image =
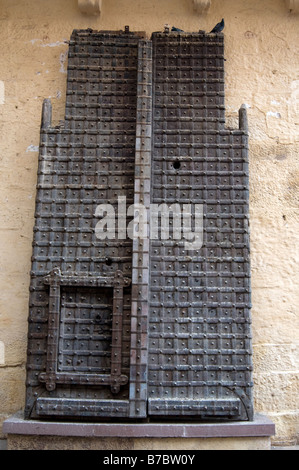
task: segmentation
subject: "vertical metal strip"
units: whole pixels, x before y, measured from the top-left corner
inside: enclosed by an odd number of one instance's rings
[[[122,352],[122,337],[123,315],[123,285],[124,283],[123,274],[120,270],[115,273],[114,287],[113,298],[113,309],[112,332],[111,366],[111,391],[116,394],[120,391],[121,381]]]
[[[57,354],[58,342],[59,329],[60,307],[60,280],[61,274],[59,269],[54,269],[51,274],[50,282],[49,303],[48,337],[47,363],[46,372],[46,387],[48,391],[53,391],[56,387]]]
[[[135,208],[135,216],[139,214],[138,234],[134,233],[133,246],[132,279],[132,301],[131,334],[130,389],[130,417],[147,417],[147,380],[148,346],[148,308],[149,286],[149,248],[150,186],[151,164],[152,108],[152,41],[140,40],[138,54],[137,108],[136,137],[135,178],[134,200]]]

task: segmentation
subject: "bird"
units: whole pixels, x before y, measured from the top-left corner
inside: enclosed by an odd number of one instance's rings
[[[184,32],[184,31],[173,26],[172,28],[172,32]]]
[[[222,31],[223,31],[223,30],[225,26],[225,23],[223,18],[222,21],[216,24],[216,26],[212,29],[210,33],[218,33]]]

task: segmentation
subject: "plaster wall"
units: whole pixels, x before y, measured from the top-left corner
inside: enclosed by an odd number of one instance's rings
[[[275,443],[296,444],[299,435],[298,424],[299,369],[298,352],[298,306],[299,302],[298,273],[299,251],[298,244],[299,160],[298,156],[299,94],[298,36],[299,16],[293,15],[286,9],[285,0],[213,0],[208,14],[201,16],[194,12],[191,0],[104,0],[101,16],[87,16],[80,13],[77,0],[0,0],[0,218],[0,423],[11,414],[24,407],[29,279],[33,231],[41,107],[44,98],[52,98],[54,125],[64,118],[68,41],[74,28],[87,28],[116,30],[130,24],[131,30],[146,31],[149,37],[153,31],[163,30],[165,24],[174,25],[186,31],[210,30],[223,16],[225,20],[227,126],[238,127],[238,108],[245,102],[248,108],[250,135],[250,162],[253,329],[255,400],[255,410],[271,418],[276,424]]]

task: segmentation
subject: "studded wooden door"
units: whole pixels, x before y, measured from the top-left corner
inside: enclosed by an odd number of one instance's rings
[[[253,419],[251,389],[250,282],[248,224],[248,176],[246,114],[243,108],[240,113],[240,130],[225,129],[223,34],[154,33],[150,41],[141,33],[131,33],[127,27],[124,32],[73,31],[69,48],[65,121],[55,128],[51,121],[51,103],[46,99],[43,105],[30,294],[27,375],[26,418],[65,417],[76,419],[171,417],[238,419]],[[190,224],[194,227],[193,205],[202,208],[202,242],[200,246],[186,244],[183,228],[179,241],[170,230],[169,238],[151,237],[151,209],[162,204],[190,210]],[[130,232],[128,222],[142,211],[146,214],[141,236]]]
[[[202,210],[203,236],[200,245],[195,241],[190,245],[188,238],[161,240],[151,240],[151,276],[149,327],[149,413],[156,416],[223,417],[236,419],[252,417],[251,393],[252,381],[251,377],[250,284],[248,223],[248,181],[247,136],[245,129],[232,130],[225,128],[224,85],[224,50],[223,35],[192,34],[153,34],[154,61],[153,74],[154,92],[153,109],[152,202],[156,204],[179,205],[183,209],[191,207],[192,227],[196,227],[194,206]],[[241,109],[241,121],[245,111]]]

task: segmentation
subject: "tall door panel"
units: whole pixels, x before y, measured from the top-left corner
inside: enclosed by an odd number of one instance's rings
[[[224,87],[224,58],[223,35],[189,34],[153,34],[153,54],[154,58],[152,188],[152,203],[157,206],[158,218],[161,222],[169,217],[171,230],[168,237],[158,237],[150,241],[151,277],[149,315],[149,414],[153,416],[246,419],[252,419],[251,382],[250,283],[248,221],[248,170],[246,129],[231,130],[225,128]]]
[[[122,234],[123,228],[118,222],[119,204],[125,209],[134,203],[136,126],[139,37],[129,32],[95,32],[89,31],[73,31],[69,48],[65,122],[56,128],[51,124],[51,104],[46,100],[43,107],[33,250],[30,301],[26,417],[64,416],[74,417],[129,416],[129,404],[131,365],[131,345],[132,273],[133,241]]]

